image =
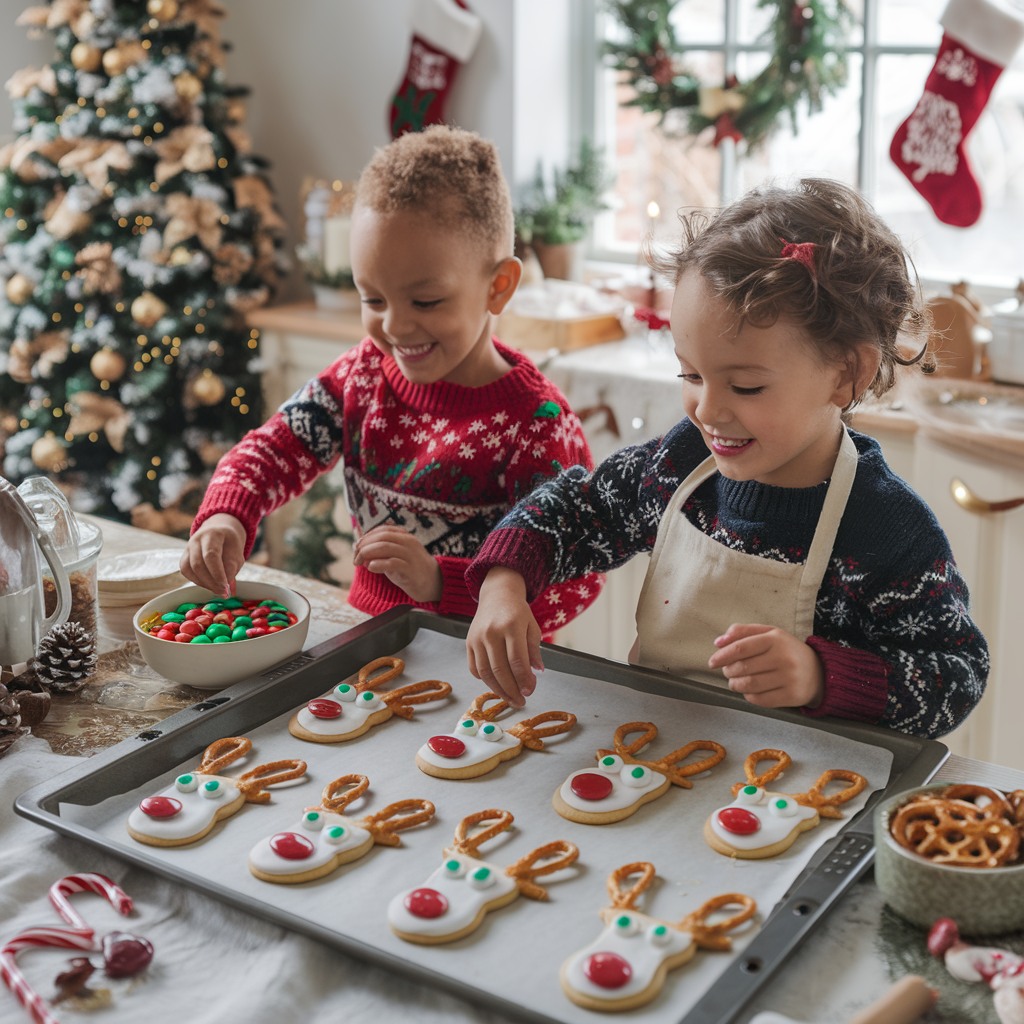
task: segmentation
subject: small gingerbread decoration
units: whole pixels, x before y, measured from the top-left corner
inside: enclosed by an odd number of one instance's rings
[[[867,780],[857,773],[841,769],[831,769],[824,772],[807,792],[796,794],[770,792],[763,788],[779,777],[793,762],[786,752],[771,747],[750,753],[743,766],[747,782],[733,784],[734,803],[713,812],[704,825],[704,837],[711,848],[722,854],[743,859],[766,859],[782,853],[794,843],[798,835],[817,826],[821,817],[840,819],[844,816],[837,808],[857,796],[867,786]],[[843,789],[827,797],[824,792],[827,786],[836,780],[848,783]],[[757,774],[758,765],[765,760],[773,762],[765,772]]]
[[[502,762],[519,756],[524,748],[544,750],[544,739],[570,731],[576,724],[576,715],[561,711],[548,711],[503,729],[495,720],[511,706],[491,691],[477,696],[452,733],[431,737],[416,754],[416,763],[420,770],[434,777],[450,779],[471,779],[487,774]]]
[[[567,868],[579,858],[578,847],[567,841],[554,841],[536,849],[505,869],[479,859],[478,850],[480,846],[509,828],[514,820],[511,812],[491,809],[475,813],[463,818],[456,829],[453,846],[445,849],[442,863],[421,886],[398,894],[390,902],[387,911],[389,925],[400,938],[417,944],[440,944],[460,939],[478,928],[487,913],[511,903],[520,893],[536,900],[547,900],[547,891],[533,879]],[[471,836],[470,830],[481,825],[486,826]]]
[[[750,896],[731,893],[714,897],[675,924],[646,915],[635,908],[638,900],[655,879],[655,866],[648,862],[636,862],[619,867],[609,877],[607,883],[611,904],[599,912],[606,926],[596,940],[567,959],[560,969],[562,990],[575,1003],[591,1010],[618,1011],[637,1008],[653,1000],[663,988],[668,971],[687,963],[699,948],[729,952],[732,941],[727,934],[751,919],[756,912],[756,903]],[[732,916],[713,925],[705,923],[711,915],[731,906],[739,908]],[[623,889],[623,883],[634,874],[640,877],[627,889]]]
[[[309,742],[330,743],[352,740],[395,715],[412,720],[415,705],[443,699],[451,693],[451,684],[438,680],[424,680],[385,693],[380,690],[404,672],[404,660],[388,655],[372,661],[360,670],[356,684],[340,683],[323,697],[312,700],[292,716],[288,724],[289,731],[295,737]]]
[[[133,839],[148,845],[167,847],[186,845],[204,837],[217,822],[234,814],[247,802],[268,803],[271,799],[266,787],[302,777],[306,771],[306,763],[298,759],[281,760],[257,766],[234,780],[217,774],[251,750],[252,742],[243,736],[218,739],[207,748],[199,765],[194,771],[178,776],[173,785],[154,796],[144,798],[128,817],[127,828]]]
[[[332,781],[324,788],[320,805],[306,808],[296,830],[281,832],[259,841],[249,853],[248,864],[253,875],[265,881],[288,884],[308,881],[329,874],[340,865],[362,858],[374,845],[401,846],[401,839],[394,833],[431,821],[435,812],[434,804],[424,799],[410,799],[390,804],[382,810],[357,821],[343,816],[344,809],[367,790],[370,782],[365,775],[349,774]]]
[[[641,760],[636,755],[657,738],[658,730],[652,722],[632,722],[619,726],[614,735],[614,750],[598,750],[596,768],[577,771],[570,775],[555,793],[552,802],[555,810],[566,819],[585,824],[605,824],[621,820],[632,815],[643,805],[663,795],[672,784],[685,788],[693,787],[689,777],[704,772],[720,763],[726,756],[726,749],[716,741],[701,740],[693,741],[657,760]],[[710,751],[710,756],[684,766],[679,763],[697,751]],[[643,734],[637,739],[626,745],[626,737],[638,731]]]

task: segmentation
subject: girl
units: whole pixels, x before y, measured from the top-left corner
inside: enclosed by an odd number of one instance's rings
[[[540,662],[539,631],[526,603],[550,583],[617,567],[642,550],[653,553],[637,611],[638,638],[630,659],[640,665],[732,688],[759,706],[800,708],[805,714],[843,716],[926,736],[943,735],[960,723],[981,697],[988,670],[987,644],[967,614],[968,592],[931,510],[887,466],[874,439],[847,430],[841,417],[869,390],[880,397],[893,385],[896,366],[919,362],[902,357],[896,341],[901,331],[921,341],[928,331],[900,242],[854,190],[833,181],[806,179],[793,189],[767,187],[750,193],[714,218],[686,215],[681,249],[655,264],[677,282],[671,320],[687,417],[661,439],[616,453],[591,473],[577,466],[538,488],[497,526],[466,573],[480,604],[467,641],[470,671],[516,705],[533,691]]]

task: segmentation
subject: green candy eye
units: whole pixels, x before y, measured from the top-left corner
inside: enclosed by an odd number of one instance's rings
[[[340,826],[335,826],[324,830],[323,834],[324,840],[332,844],[339,844],[344,840],[347,834],[346,829]]]
[[[466,867],[462,862],[455,858],[450,858],[443,864],[445,875],[452,878],[461,878],[466,872]]]
[[[745,795],[756,795],[758,791],[758,787],[752,785],[748,785],[742,790]]]
[[[201,792],[204,797],[211,799],[218,799],[223,795],[224,790],[219,781],[215,780],[209,780],[201,787]]]
[[[175,782],[175,786],[178,791],[188,793],[196,791],[199,785],[199,780],[192,774],[185,774],[178,777]]]
[[[495,878],[493,871],[487,867],[480,867],[471,873],[468,879],[469,883],[473,888],[478,890],[487,888],[494,884]]]
[[[639,923],[629,914],[621,914],[613,921],[613,927],[618,934],[625,936],[631,936],[635,934],[639,931]]]

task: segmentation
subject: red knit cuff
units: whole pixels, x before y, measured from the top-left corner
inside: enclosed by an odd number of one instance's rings
[[[469,559],[446,556],[435,556],[442,573],[443,587],[441,600],[437,604],[440,613],[462,615],[472,617],[476,611],[476,602],[470,594],[465,578],[466,571],[469,564]]]
[[[822,662],[825,672],[825,695],[822,704],[816,708],[800,708],[803,714],[813,717],[830,715],[877,724],[885,710],[887,701],[889,664],[873,653],[843,646],[816,636],[810,636],[806,641]]]
[[[510,527],[496,529],[487,538],[465,573],[465,579],[469,595],[478,601],[480,588],[490,569],[497,567],[510,568],[523,576],[526,586],[526,601],[532,604],[545,589],[548,583],[549,543],[544,536],[534,531],[521,528]]]
[[[191,537],[207,519],[216,514],[229,514],[241,522],[246,531],[246,538],[243,556],[248,559],[254,545],[258,527],[262,517],[261,502],[245,492],[228,487],[208,490],[190,529]]]

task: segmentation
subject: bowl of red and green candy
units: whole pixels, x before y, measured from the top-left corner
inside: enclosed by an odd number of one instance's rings
[[[145,603],[132,620],[142,655],[150,667],[170,680],[203,689],[220,689],[286,661],[301,651],[309,626],[309,604],[300,594],[273,584],[238,581],[235,596],[223,598],[195,585],[186,586]]]

